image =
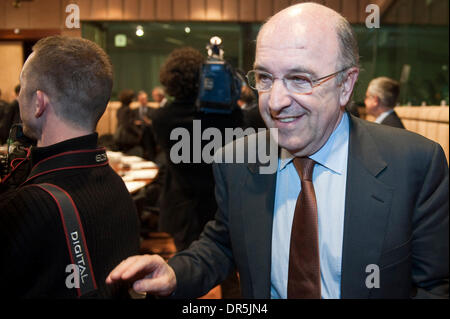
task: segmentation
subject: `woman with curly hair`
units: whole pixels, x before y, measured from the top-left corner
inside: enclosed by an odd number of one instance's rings
[[[189,47],[184,47],[173,51],[160,69],[160,82],[164,86],[166,94],[174,100],[163,108],[158,109],[154,114],[153,125],[157,141],[164,153],[167,162],[165,179],[161,199],[159,226],[160,231],[169,232],[173,237],[178,251],[186,249],[190,243],[198,238],[205,224],[214,217],[217,206],[214,194],[214,181],[211,164],[201,163],[193,163],[192,140],[190,146],[191,163],[173,163],[170,158],[171,147],[179,141],[170,140],[170,134],[174,128],[186,128],[192,138],[193,120],[200,120],[202,130],[212,127],[217,128],[224,134],[225,128],[233,128],[242,126],[242,112],[237,106],[232,114],[206,114],[197,110],[195,103],[198,94],[200,70],[205,58],[199,51]],[[202,147],[209,142],[201,141]]]

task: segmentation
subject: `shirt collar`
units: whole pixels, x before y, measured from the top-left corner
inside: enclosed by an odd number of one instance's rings
[[[376,120],[375,121],[375,122],[380,124],[384,119],[392,113],[395,111],[392,109],[391,109],[387,111],[382,113],[380,116],[378,116]]]
[[[309,157],[319,164],[339,174],[344,174],[346,162],[345,159],[348,151],[349,131],[349,120],[347,112],[345,112],[338,127],[336,128],[322,148]],[[284,147],[281,151],[279,165],[279,171],[282,171],[287,165],[291,163],[295,156],[291,155]]]

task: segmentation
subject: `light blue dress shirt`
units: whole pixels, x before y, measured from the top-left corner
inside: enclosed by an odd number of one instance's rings
[[[341,268],[344,218],[347,169],[349,134],[349,121],[347,113],[345,113],[336,129],[322,148],[310,158],[317,162],[313,172],[313,183],[315,191],[318,209],[320,269],[321,273],[321,292],[322,298],[340,299]],[[300,179],[292,162],[293,156],[283,149],[280,157],[277,175],[272,236],[271,285],[271,299],[287,298],[287,287],[290,243],[292,224],[297,198],[301,188]]]

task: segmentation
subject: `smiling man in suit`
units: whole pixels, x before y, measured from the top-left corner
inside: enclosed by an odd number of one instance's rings
[[[413,133],[367,122],[349,115],[345,110],[359,73],[358,47],[349,23],[335,11],[315,3],[304,3],[289,7],[272,17],[262,28],[258,36],[254,69],[248,73],[249,85],[259,91],[259,109],[267,127],[278,129],[278,143],[281,150],[276,174],[260,174],[259,164],[215,164],[214,169],[218,210],[214,220],[207,224],[199,240],[165,263],[160,256],[133,256],[124,261],[111,272],[106,282],[133,280],[135,290],[176,298],[191,298],[200,296],[219,283],[235,268],[239,271],[242,295],[246,298],[420,298],[448,296],[448,167],[440,145]],[[256,136],[239,139],[236,144],[249,145]],[[229,152],[233,146],[229,143],[223,150]]]

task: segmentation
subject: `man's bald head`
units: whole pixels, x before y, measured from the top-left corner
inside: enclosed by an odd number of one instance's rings
[[[337,12],[325,6],[315,3],[309,2],[291,6],[279,12],[270,18],[263,26],[258,34],[257,45],[257,49],[263,38],[267,36],[271,37],[282,34],[290,34],[289,41],[285,46],[291,46],[302,47],[302,35],[306,33],[311,34],[317,34],[319,40],[322,46],[327,43],[331,46],[336,43],[340,50],[337,53],[337,68],[341,69],[354,66],[359,67],[359,49],[355,35],[348,21],[341,15]],[[324,35],[330,35],[325,37]]]

